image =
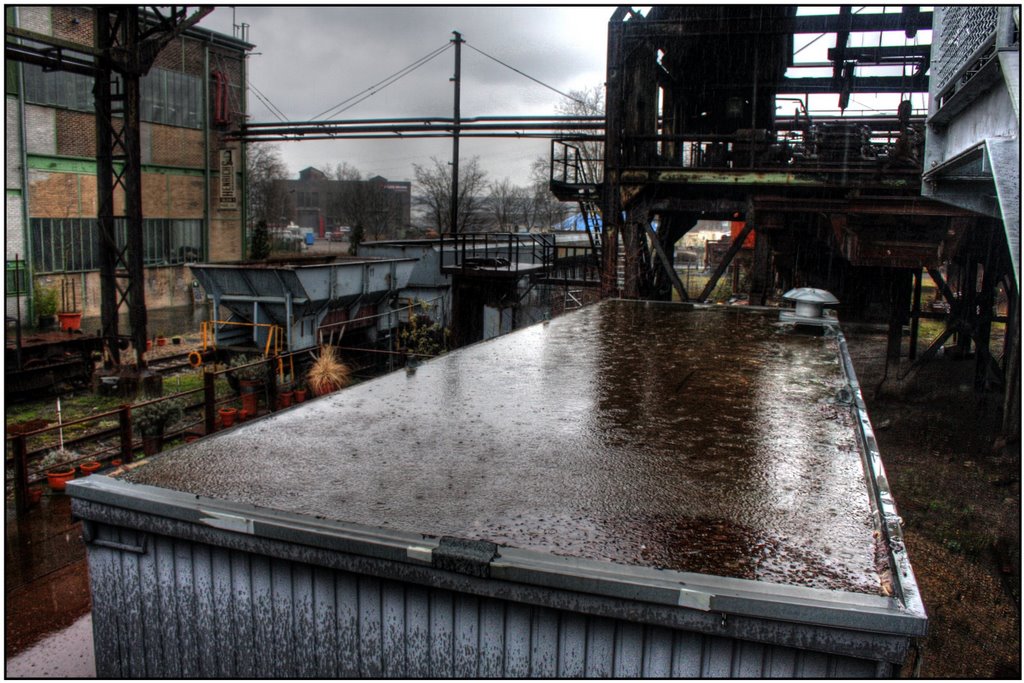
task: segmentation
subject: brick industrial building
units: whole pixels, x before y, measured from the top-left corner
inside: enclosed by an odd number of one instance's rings
[[[197,260],[226,261],[244,256],[244,224],[245,153],[241,143],[225,141],[224,134],[242,121],[246,110],[244,83],[246,53],[253,47],[242,40],[193,27],[164,47],[141,84],[142,205],[146,271],[145,288],[148,308],[184,305],[191,299],[191,277],[184,263]],[[15,296],[21,295],[21,313],[27,323],[36,289],[72,283],[78,310],[88,316],[99,314],[100,297],[95,106],[92,77],[66,71],[46,71],[40,66],[7,60],[5,78],[6,134],[6,205],[7,315],[13,315]],[[91,8],[64,6],[6,7],[6,26],[73,45],[94,46],[94,14]],[[27,277],[18,277],[21,287],[14,287],[15,256],[22,258]],[[115,194],[115,214],[121,213],[123,193]]]
[[[321,237],[335,226],[346,225],[353,227],[361,222],[368,235],[375,238],[404,236],[402,231],[410,224],[411,206],[411,183],[406,181],[393,181],[377,176],[364,180],[333,180],[317,168],[309,167],[299,172],[299,179],[275,180],[275,194],[284,197],[290,214],[287,218],[302,227],[312,229]]]

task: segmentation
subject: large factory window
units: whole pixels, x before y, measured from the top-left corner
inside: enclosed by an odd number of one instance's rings
[[[5,293],[7,297],[19,296],[27,294],[27,282],[28,278],[25,266],[25,261],[21,259],[6,260]]]
[[[202,82],[200,78],[178,72],[155,68],[141,80],[140,105],[140,120],[180,127],[202,128]],[[25,64],[25,96],[27,102],[89,112],[94,112],[93,78],[69,72],[44,72],[40,66]]]
[[[181,127],[198,128],[202,127],[202,83],[199,78],[178,72],[155,68],[141,81],[141,107],[140,116],[142,120]]]
[[[60,219],[34,218],[30,221],[30,236],[32,243],[32,263],[36,273],[49,273],[95,270],[99,269],[99,237],[98,222],[94,219]],[[174,265],[198,261],[203,258],[201,220],[145,219],[143,225],[144,264],[149,265]],[[124,246],[126,239],[125,221],[116,220],[118,246]]]
[[[90,112],[94,111],[93,78],[79,74],[61,71],[44,72],[41,66],[24,64],[24,76],[25,98],[27,102]]]

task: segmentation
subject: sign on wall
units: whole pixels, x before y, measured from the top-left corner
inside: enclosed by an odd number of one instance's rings
[[[223,210],[236,210],[238,207],[238,202],[236,182],[236,150],[224,149],[220,151],[220,179],[219,208]]]

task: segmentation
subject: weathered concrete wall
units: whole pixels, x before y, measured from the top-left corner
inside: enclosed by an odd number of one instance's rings
[[[185,306],[192,301],[192,276],[187,266],[150,267],[145,269],[145,295],[147,308],[159,308]],[[101,286],[99,273],[95,271],[81,273],[55,274],[35,277],[36,285],[55,287],[60,290],[62,280],[73,282],[76,289],[79,309],[86,317],[100,316],[100,298]],[[126,315],[127,308],[121,314]]]
[[[53,155],[57,153],[56,119],[57,110],[47,107],[25,104],[25,124],[26,150],[28,154]]]
[[[5,137],[5,188],[21,190],[22,186],[22,153],[20,131],[18,124],[18,99],[13,97],[5,97],[6,132]]]

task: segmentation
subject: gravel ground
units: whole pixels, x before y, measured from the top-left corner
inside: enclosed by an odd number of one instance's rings
[[[893,492],[905,526],[907,548],[929,617],[929,634],[922,644],[919,675],[940,678],[1021,678],[1020,606],[1020,443],[1006,445],[999,439],[1001,396],[997,393],[978,394],[973,391],[974,360],[956,361],[941,357],[910,374],[907,360],[885,372],[885,333],[845,331]],[[912,657],[904,673],[911,674],[916,663]]]

